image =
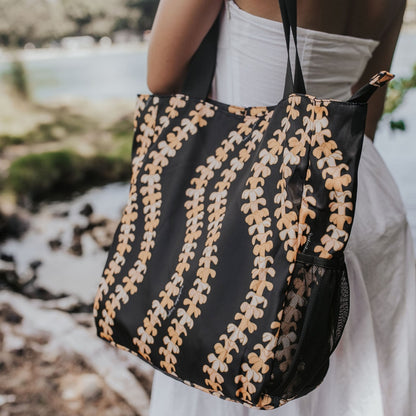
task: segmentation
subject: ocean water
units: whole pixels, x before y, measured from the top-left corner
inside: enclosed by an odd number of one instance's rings
[[[37,54],[30,51],[24,61],[32,96],[35,101],[44,102],[66,98],[84,98],[92,101],[115,98],[121,98],[135,100],[136,94],[148,92],[146,81],[146,48],[138,48],[134,50],[101,49],[83,50],[66,54],[56,51],[43,51]],[[0,75],[8,70],[8,62],[0,62]]]

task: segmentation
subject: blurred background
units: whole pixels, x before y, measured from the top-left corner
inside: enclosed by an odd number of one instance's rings
[[[91,314],[91,306],[113,234],[128,196],[133,113],[137,93],[148,92],[146,84],[146,51],[151,26],[158,0],[0,0],[0,342],[0,415],[97,415],[112,416],[147,415],[151,391],[152,369],[135,357],[111,347],[96,337]],[[416,238],[416,0],[408,0],[405,22],[394,59],[392,71],[397,77],[390,85],[384,115],[376,135],[376,145],[399,185],[413,232]]]

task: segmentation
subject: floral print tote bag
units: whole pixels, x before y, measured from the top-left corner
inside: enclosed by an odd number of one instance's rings
[[[366,102],[374,91],[393,77],[382,71],[346,103],[313,97],[306,94],[297,50],[293,77],[289,58],[284,98],[274,107],[243,108],[207,99],[214,71],[218,21],[207,36],[192,60],[183,93],[174,95],[139,95],[135,114],[131,180],[129,198],[109,252],[94,304],[97,335],[114,345],[131,352],[161,371],[189,385],[224,399],[263,409],[272,409],[309,392],[321,383],[328,369],[329,357],[340,339],[349,312],[349,288],[343,254],[352,226],[357,185],[357,173],[366,118]],[[288,51],[290,36],[296,41],[296,1],[280,0]]]

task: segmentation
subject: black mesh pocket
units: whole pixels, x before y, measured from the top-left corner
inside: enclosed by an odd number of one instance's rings
[[[338,291],[338,295],[334,298],[335,304],[335,309],[338,315],[334,316],[335,321],[333,326],[334,330],[333,336],[332,338],[333,342],[331,350],[331,354],[334,351],[339,342],[345,327],[348,318],[349,312],[350,304],[349,300],[350,292],[346,268],[344,267],[341,274],[339,284]]]
[[[349,290],[345,264],[342,256],[327,260],[308,255],[298,254],[296,265],[287,291],[278,339],[272,376],[267,390],[270,395],[284,401],[305,395],[321,383],[328,369],[330,355],[334,350],[340,339],[349,313]]]

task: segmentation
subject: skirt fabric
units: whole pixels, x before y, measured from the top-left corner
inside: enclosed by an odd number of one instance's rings
[[[350,315],[339,345],[331,357],[329,370],[323,382],[316,390],[277,409],[266,412],[271,416],[414,416],[416,412],[416,369],[413,355],[416,348],[414,316],[416,299],[414,249],[402,202],[396,185],[372,142],[365,138],[359,174],[357,209],[351,236],[346,252],[346,259],[351,293]],[[249,409],[241,405],[222,400],[185,385],[157,371],[154,377],[150,416],[253,416],[264,414],[264,411]]]

